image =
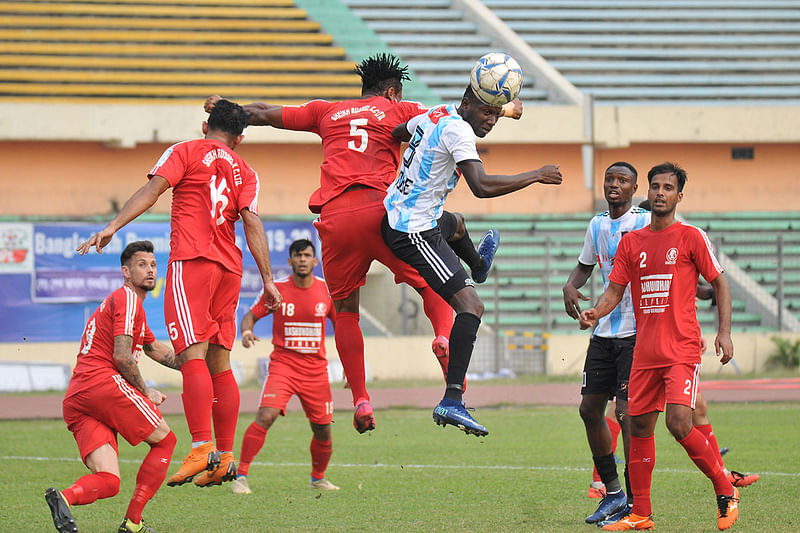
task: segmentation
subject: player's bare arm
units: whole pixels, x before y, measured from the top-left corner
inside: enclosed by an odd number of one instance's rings
[[[162,365],[179,371],[180,366],[177,360],[173,348],[158,341],[155,341],[151,344],[143,344],[143,350],[146,355],[155,361]]]
[[[562,289],[566,314],[574,319],[579,320],[581,311],[579,301],[590,301],[589,297],[583,295],[579,290],[586,282],[589,278],[593,270],[593,265],[585,265],[579,262],[571,273]]]
[[[714,343],[716,356],[721,356],[720,363],[725,364],[733,358],[734,354],[733,343],[731,337],[731,297],[729,285],[723,273],[719,275],[710,283],[717,298],[718,322],[718,329],[716,338]]]
[[[114,339],[114,348],[113,359],[117,369],[125,380],[135,388],[150,399],[156,405],[161,404],[166,397],[161,392],[147,387],[132,354],[132,350],[133,340],[131,336],[125,335],[117,335]]]
[[[255,126],[271,126],[277,128],[283,128],[282,115],[282,106],[263,103],[252,103],[250,104],[242,105],[248,116],[248,125]],[[204,105],[204,110],[209,114],[216,104],[222,97],[219,95],[213,95],[207,99]]]
[[[621,285],[613,282],[609,282],[608,286],[600,297],[595,306],[580,313],[580,329],[587,329],[593,326],[598,319],[610,313],[619,303],[623,296],[627,285]]]
[[[399,141],[403,142],[407,142],[410,140],[411,136],[407,129],[407,121],[394,127],[392,131],[392,136]]]
[[[94,245],[98,254],[102,253],[102,248],[109,244],[116,232],[155,204],[161,194],[169,188],[169,182],[161,176],[154,176],[128,199],[122,209],[113,220],[109,222],[105,228],[90,237],[90,239],[82,243],[76,250],[81,255],[87,254]]]
[[[248,310],[243,319],[240,327],[242,344],[245,348],[249,348],[255,344],[255,342],[260,340],[252,331],[255,324],[258,320],[252,312]],[[272,310],[268,310],[268,314],[272,312]]]
[[[466,160],[458,163],[458,167],[464,176],[471,191],[477,198],[490,198],[504,195],[521,189],[535,183],[558,185],[562,182],[563,178],[558,165],[546,165],[538,169],[514,175],[487,175],[481,160]]]
[[[273,279],[269,257],[269,248],[263,224],[258,216],[250,210],[245,208],[241,212],[245,235],[248,247],[257,265],[263,281],[265,301],[268,309],[273,310],[279,307],[282,300],[282,296],[275,285]]]

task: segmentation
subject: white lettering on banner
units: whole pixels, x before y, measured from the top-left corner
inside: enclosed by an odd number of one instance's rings
[[[69,237],[49,237],[41,231],[35,232],[33,241],[35,254],[40,255],[60,255],[66,258],[74,257],[76,248],[84,241],[88,240],[89,236],[81,236],[78,232],[73,232]],[[122,250],[122,241],[118,238],[114,238],[103,250],[104,253],[120,253]]]

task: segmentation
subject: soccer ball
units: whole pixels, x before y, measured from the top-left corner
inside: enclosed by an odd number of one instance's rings
[[[517,61],[507,54],[500,52],[490,52],[479,59],[475,64],[470,75],[470,86],[477,97],[486,104],[494,106],[501,106],[515,99],[518,95],[522,86],[522,71]]]

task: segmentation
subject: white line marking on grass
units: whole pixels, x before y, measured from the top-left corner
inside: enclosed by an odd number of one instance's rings
[[[398,464],[376,463],[367,464],[349,463],[332,463],[328,467],[355,468],[411,468],[415,469],[486,470],[540,471],[563,471],[586,472],[592,470],[586,467],[560,466],[489,465],[468,465]],[[80,458],[76,457],[9,456],[0,456],[0,460],[52,461],[63,462],[80,462]],[[310,464],[306,462],[299,463],[293,462],[274,462],[254,461],[250,465],[280,467],[298,467],[307,468]],[[684,474],[691,473],[698,473],[698,469],[656,469],[658,473]],[[800,477],[800,472],[757,472],[763,476],[777,476]],[[120,458],[118,462],[140,464],[142,460],[124,459]]]

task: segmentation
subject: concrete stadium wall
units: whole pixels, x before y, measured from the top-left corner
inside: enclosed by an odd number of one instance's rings
[[[500,144],[480,143],[479,150],[489,173],[517,173],[549,163],[560,164],[565,181],[559,187],[536,185],[504,197],[493,199],[478,199],[473,197],[466,184],[460,184],[448,200],[447,209],[471,214],[514,213],[566,213],[596,210],[596,205],[602,204],[602,172],[612,161],[625,160],[635,165],[643,177],[651,166],[667,160],[678,162],[688,170],[689,179],[684,200],[678,211],[785,211],[797,209],[796,199],[800,194],[800,146],[796,143],[745,143],[754,148],[754,160],[731,160],[731,148],[740,143],[636,143],[623,147],[596,149],[593,190],[588,190],[584,184],[580,147],[576,144]],[[81,217],[95,215],[111,216],[146,179],[145,175],[168,145],[164,143],[144,143],[128,149],[110,148],[98,142],[8,141],[0,143],[0,158],[7,162],[0,199],[0,215]],[[262,181],[260,208],[262,216],[307,214],[307,199],[319,184],[319,169],[322,153],[318,143],[246,144],[237,150],[258,171]],[[169,213],[169,195],[164,195],[151,212]],[[642,177],[639,194],[646,195],[646,179]]]
[[[430,350],[431,336],[410,336],[406,337],[365,337],[365,351],[369,375],[372,380],[415,379],[440,379],[441,371]],[[547,366],[547,375],[580,376],[588,340],[588,334],[555,335],[550,338]],[[77,343],[0,343],[0,361],[47,362],[74,365],[77,351]],[[765,361],[774,351],[774,345],[770,339],[771,335],[747,333],[737,333],[733,335],[736,365],[741,373],[757,372],[763,369]],[[239,362],[245,380],[252,381],[258,377],[258,358],[268,356],[271,346],[269,339],[263,338],[255,348],[245,349],[237,342],[233,349],[231,359]],[[179,372],[161,366],[144,356],[140,362],[141,371],[144,378],[163,385],[180,386],[182,377]],[[707,352],[703,359],[705,377],[734,376],[737,371],[731,363],[722,367],[711,353]],[[333,339],[327,339],[326,343],[329,359],[338,359]],[[796,340],[800,338],[797,334],[780,334],[785,338]],[[706,335],[706,342],[713,348],[713,335]]]

